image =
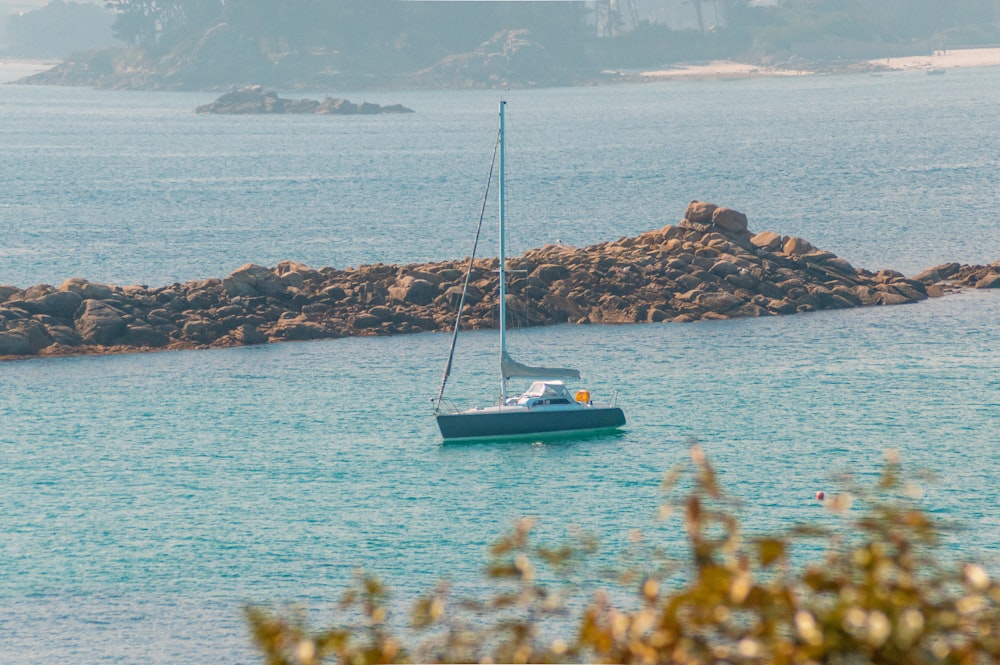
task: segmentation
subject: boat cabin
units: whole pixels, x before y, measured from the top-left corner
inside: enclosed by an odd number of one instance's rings
[[[537,381],[532,383],[528,390],[516,397],[507,399],[507,405],[512,406],[516,405],[531,408],[543,406],[578,406],[578,401],[568,390],[562,381]]]

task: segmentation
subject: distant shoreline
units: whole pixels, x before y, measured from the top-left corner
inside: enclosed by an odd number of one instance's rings
[[[828,63],[803,63],[800,67],[760,65],[731,60],[718,60],[700,63],[678,63],[658,69],[610,69],[601,71],[593,83],[644,82],[658,82],[676,80],[705,80],[810,76],[833,73],[869,73],[887,71],[918,71],[939,72],[961,68],[1000,67],[1000,47],[976,48],[940,49],[924,55],[880,58],[839,63],[832,66]],[[54,60],[5,58],[0,60],[0,83],[12,83],[28,76],[46,71],[62,63]],[[408,89],[405,85],[387,85],[386,89]],[[413,89],[426,89],[423,85]]]

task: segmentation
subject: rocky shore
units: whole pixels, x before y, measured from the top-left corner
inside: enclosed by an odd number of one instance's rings
[[[508,261],[514,272],[508,287],[511,317],[518,325],[531,326],[561,323],[657,323],[781,315],[830,309],[911,303],[962,288],[1000,288],[1000,260],[984,267],[944,263],[910,279],[891,269],[872,272],[854,267],[831,252],[813,247],[808,241],[767,231],[752,235],[741,212],[703,202],[692,202],[679,224],[584,248],[550,244]],[[314,269],[288,260],[270,268],[248,263],[223,279],[208,279],[159,287],[102,285],[73,277],[57,287],[41,284],[24,289],[0,285],[0,357],[52,356],[237,346],[286,341],[448,330],[453,325],[468,259],[438,263]],[[469,329],[496,328],[496,259],[475,260],[462,327]]]

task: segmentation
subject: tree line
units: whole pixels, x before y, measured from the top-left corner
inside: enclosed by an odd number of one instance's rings
[[[255,36],[273,51],[326,49],[346,52],[371,51],[424,47],[446,52],[477,47],[485,30],[491,34],[506,27],[529,27],[538,34],[552,38],[567,34],[581,36],[586,24],[587,11],[582,3],[481,3],[471,6],[467,3],[403,2],[396,0],[287,0],[278,3],[264,0],[109,0],[106,5],[118,15],[114,26],[117,37],[130,45],[146,48],[168,49],[183,39],[220,23],[226,23],[244,34]]]
[[[1000,38],[1000,0],[781,0],[775,5],[762,5],[752,0],[701,0],[699,17],[710,9],[726,18],[723,25],[702,26],[705,35],[682,34],[642,20],[633,30],[614,30],[615,39],[598,40],[596,25],[601,7],[591,2],[403,2],[396,0],[282,0],[109,0],[105,5],[115,13],[114,34],[127,44],[161,54],[223,22],[256,42],[268,54],[337,53],[392,65],[429,63],[451,54],[471,51],[501,29],[529,28],[533,39],[552,51],[581,60],[669,58],[686,51],[695,57],[730,57],[751,53],[780,52],[800,43],[832,38],[874,43],[928,43],[937,36],[941,46],[956,46],[968,41],[981,43]],[[623,17],[611,17],[620,27]]]

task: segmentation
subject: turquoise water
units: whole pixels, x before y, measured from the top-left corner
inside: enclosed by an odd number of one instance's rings
[[[0,363],[0,662],[255,662],[238,612],[246,601],[294,601],[317,607],[337,597],[358,565],[380,573],[403,603],[447,573],[461,591],[477,588],[486,549],[519,515],[537,517],[543,535],[555,539],[571,524],[599,534],[609,556],[638,527],[679,552],[680,525],[653,521],[662,477],[697,437],[720,469],[752,532],[774,531],[803,520],[827,519],[812,495],[839,491],[838,471],[877,476],[886,448],[898,449],[908,466],[937,473],[923,500],[935,516],[967,526],[945,540],[947,555],[985,559],[997,571],[1000,380],[1000,301],[993,293],[969,292],[910,306],[683,325],[561,326],[513,334],[513,352],[524,360],[578,366],[598,396],[617,388],[630,425],[620,435],[533,443],[443,446],[430,414],[449,340],[447,335],[352,339],[212,351]],[[237,118],[195,116],[190,110],[213,95],[124,93],[0,86],[1,284],[57,283],[73,274],[112,282],[157,284],[225,274],[246,261],[302,260],[315,266],[450,258],[467,255],[495,124],[494,92],[401,92],[363,95],[379,103],[403,103],[418,110],[413,116],[377,118]],[[974,264],[1000,259],[996,217],[997,108],[984,90],[995,89],[1000,70],[982,68],[933,77],[908,74],[531,91],[511,93],[512,208],[520,250],[554,240],[580,244],[618,238],[676,221],[691,197],[711,200],[747,211],[752,228],[801,235],[861,266],[914,272],[949,259]],[[463,335],[449,394],[454,398],[492,395],[495,335]]]

